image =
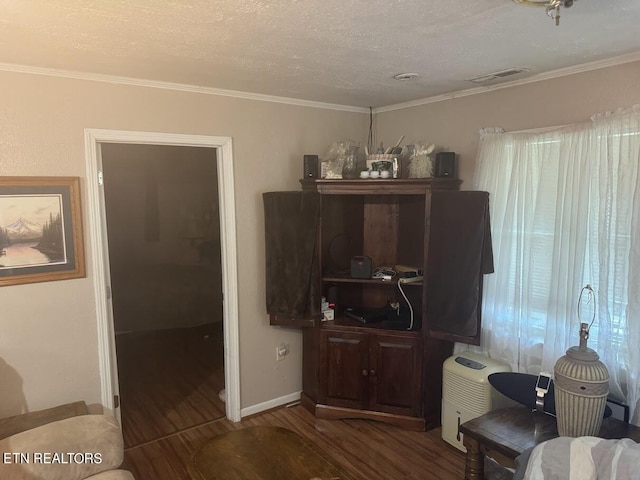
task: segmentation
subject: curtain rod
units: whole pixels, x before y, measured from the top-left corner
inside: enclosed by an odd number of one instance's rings
[[[543,133],[554,130],[565,128],[571,125],[572,124],[565,124],[563,125],[559,125],[546,127],[542,127],[531,129],[527,129],[515,131],[507,131],[504,133],[513,133],[517,134],[522,133]]]

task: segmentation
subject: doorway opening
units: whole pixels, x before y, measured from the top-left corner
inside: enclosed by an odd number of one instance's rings
[[[111,144],[152,145],[182,147],[203,147],[211,149],[216,154],[209,157],[214,165],[218,190],[217,194],[219,217],[219,258],[221,289],[222,329],[224,360],[224,413],[230,421],[240,421],[238,316],[237,267],[235,216],[231,139],[227,137],[218,137],[86,129],[85,134],[87,161],[88,231],[92,248],[92,267],[97,309],[98,336],[103,405],[121,420],[116,339],[116,334],[121,327],[114,323],[114,304],[112,300],[112,286],[107,218],[103,183],[105,176],[103,172],[103,148],[112,148]],[[185,240],[186,244],[179,254],[181,261],[198,266],[201,261],[207,262],[212,261],[211,252],[217,250],[207,241],[206,228],[198,233],[197,228],[215,220],[206,207],[203,213],[185,210],[185,233],[177,241]],[[205,322],[200,325],[190,325],[192,334],[186,336],[182,347],[190,347],[193,354],[199,350],[207,351],[206,345],[216,333],[215,326]],[[160,217],[153,212],[153,202],[151,202],[143,227],[145,234],[151,238],[158,233],[157,221]],[[145,207],[154,194],[153,181],[148,186],[138,185],[145,193]],[[139,319],[134,321],[132,331],[140,326]],[[204,237],[185,237],[195,233]],[[147,272],[139,275],[151,275]],[[201,323],[201,318],[194,323]],[[192,212],[196,225],[192,220]]]
[[[109,251],[109,261],[122,423],[125,449],[225,417],[224,397],[218,394],[224,390],[222,299],[218,187],[215,148],[102,143],[101,150],[105,210]]]

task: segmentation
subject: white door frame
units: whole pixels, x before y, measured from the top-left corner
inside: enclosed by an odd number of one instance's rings
[[[234,189],[232,139],[227,137],[93,129],[85,129],[85,145],[88,207],[86,216],[92,252],[90,270],[93,274],[97,319],[99,356],[102,393],[102,404],[119,418],[120,411],[115,404],[114,397],[118,392],[117,364],[115,350],[115,335],[111,303],[108,299],[109,285],[109,263],[103,191],[99,184],[99,168],[101,164],[100,143],[115,143],[207,147],[216,148],[219,199],[223,298],[224,361],[226,401],[226,417],[233,422],[241,421],[240,400],[239,343],[235,198]]]

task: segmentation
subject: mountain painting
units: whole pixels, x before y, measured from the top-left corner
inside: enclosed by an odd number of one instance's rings
[[[80,195],[80,177],[42,177],[0,176],[0,287],[85,277],[84,251]]]
[[[61,194],[37,194],[35,195],[0,195],[0,270],[9,268],[16,269],[41,265],[49,265],[66,262],[65,240],[63,224],[63,206]]]

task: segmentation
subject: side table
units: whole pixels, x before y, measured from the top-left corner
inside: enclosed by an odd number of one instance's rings
[[[550,415],[533,411],[523,406],[519,406],[491,411],[481,416],[464,423],[460,427],[460,432],[464,435],[463,442],[467,450],[465,468],[465,480],[484,480],[484,456],[488,455],[504,466],[515,468],[515,458],[526,450],[540,443],[558,436],[556,418]],[[598,436],[607,439],[630,438],[640,443],[640,428],[610,417],[604,420]]]

